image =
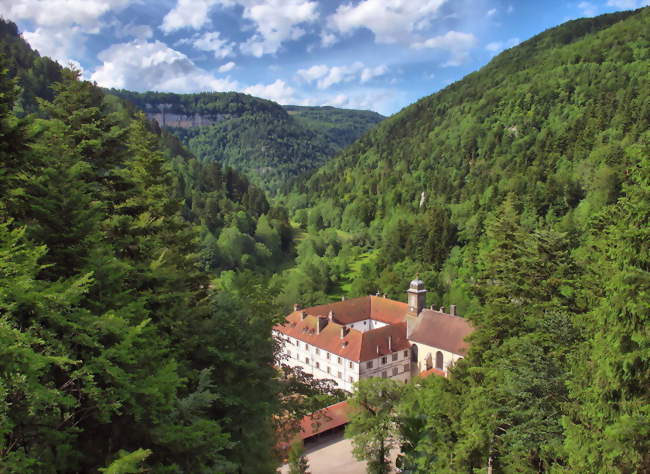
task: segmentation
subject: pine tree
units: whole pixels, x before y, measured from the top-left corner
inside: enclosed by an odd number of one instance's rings
[[[596,296],[597,305],[584,319],[584,329],[590,335],[576,361],[577,366],[571,381],[571,393],[574,403],[573,408],[566,420],[568,431],[567,446],[571,468],[584,471],[631,472],[646,472],[650,470],[650,396],[648,390],[650,382],[650,150],[647,145],[646,131],[646,145],[637,149],[636,163],[630,168],[630,178],[624,188],[625,195],[601,217],[606,224],[603,228],[596,223],[591,251],[596,257],[592,262],[594,273],[600,277],[600,288]]]

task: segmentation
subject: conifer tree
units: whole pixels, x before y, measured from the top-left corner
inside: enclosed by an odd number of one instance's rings
[[[646,132],[646,145],[637,149],[635,161],[630,170],[630,178],[624,188],[625,195],[602,216],[606,226],[595,225],[591,251],[596,257],[592,262],[594,274],[599,276],[601,286],[596,296],[597,303],[584,319],[583,327],[589,336],[576,361],[576,369],[570,385],[574,405],[566,420],[568,431],[567,446],[571,468],[582,471],[647,472],[650,467],[650,342],[650,150],[647,145],[648,133]]]

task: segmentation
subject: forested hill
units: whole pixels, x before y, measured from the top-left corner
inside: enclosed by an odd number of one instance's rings
[[[177,135],[192,152],[203,161],[216,161],[243,171],[257,183],[272,191],[276,191],[283,186],[287,179],[313,171],[384,118],[377,113],[366,111],[337,109],[332,107],[314,107],[280,106],[274,102],[234,92],[219,93],[180,94],[151,92],[139,93],[121,90],[112,90],[108,92],[131,102],[164,127]]]
[[[37,55],[18,35],[14,24],[0,20],[0,124],[0,473],[112,472],[117,473],[274,472],[278,461],[273,451],[278,425],[332,402],[335,392],[327,382],[292,377],[290,368],[280,374],[274,367],[276,346],[270,336],[277,313],[262,275],[284,258],[293,237],[284,210],[270,207],[263,193],[235,171],[218,163],[201,163],[159,132],[144,116],[80,77],[78,73]]]
[[[324,166],[285,199],[296,219],[310,235],[300,241],[298,267],[287,275],[286,300],[313,302],[347,293],[353,296],[378,292],[401,298],[416,271],[429,289],[426,303],[447,307],[454,303],[475,327],[469,355],[455,366],[449,379],[433,377],[407,386],[393,412],[396,438],[402,439],[401,468],[420,473],[483,473],[491,463],[495,472],[650,472],[650,394],[650,150],[650,8],[572,21],[547,31],[503,53],[480,70],[392,116]]]

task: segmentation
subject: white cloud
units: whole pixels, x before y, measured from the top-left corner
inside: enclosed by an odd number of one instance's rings
[[[98,32],[100,27],[99,19],[108,12],[126,7],[133,0],[8,0],[2,0],[0,4],[0,15],[13,21],[28,20],[32,21],[39,27],[46,27],[55,28],[73,26],[77,26],[86,32]]]
[[[364,68],[361,72],[360,79],[361,83],[365,83],[376,77],[382,76],[388,71],[388,67],[384,65],[381,65],[374,68]]]
[[[130,42],[115,44],[100,53],[97,57],[104,63],[92,73],[91,79],[95,81],[101,86],[105,87],[126,88],[136,90],[152,90],[176,92],[193,92],[198,90],[211,91],[219,91],[234,90],[238,88],[238,84],[228,79],[218,79],[198,67],[184,54],[171,48],[159,41],[148,42],[143,40],[135,40]]]
[[[493,8],[488,11],[486,15],[488,17],[492,17],[497,13],[497,9]]]
[[[161,29],[167,33],[183,28],[189,27],[197,30],[203,28],[209,21],[209,13],[212,6],[233,7],[237,6],[243,8],[243,18],[252,22],[255,30],[254,34],[240,46],[241,52],[257,57],[276,53],[285,41],[300,39],[306,32],[300,25],[315,22],[318,18],[318,5],[316,1],[304,0],[177,0],[176,6],[164,17]]]
[[[320,36],[321,38],[321,46],[324,47],[328,47],[336,43],[338,40],[337,36],[333,34],[326,31],[322,31]]]
[[[469,58],[469,50],[473,48],[477,41],[475,36],[470,33],[464,33],[450,30],[446,34],[430,38],[423,42],[419,42],[412,45],[413,48],[418,49],[428,48],[445,50],[451,54],[449,60],[442,66],[457,66],[463,64]]]
[[[621,9],[635,9],[650,5],[650,0],[608,0],[606,5],[613,7]]]
[[[388,72],[388,67],[384,65],[373,67],[367,67],[361,62],[356,62],[350,65],[340,66],[315,65],[307,69],[302,69],[297,71],[298,76],[308,83],[316,82],[318,89],[326,89],[337,84],[359,80],[362,84],[376,77],[384,75]]]
[[[218,70],[220,73],[224,73],[230,71],[236,67],[236,63],[235,63],[232,61],[229,62],[224,64],[219,67]]]
[[[262,84],[258,84],[247,87],[242,91],[256,97],[260,97],[275,101],[281,104],[293,104],[297,103],[297,99],[294,97],[295,89],[286,84],[283,80],[278,79],[274,82],[266,85]]]
[[[79,52],[79,47],[81,32],[79,26],[72,26],[61,30],[50,28],[37,28],[32,32],[24,32],[22,35],[32,48],[37,50],[41,55],[49,57],[57,61],[62,65],[67,66],[70,62],[76,66],[80,64],[71,58],[73,52]]]
[[[130,24],[124,25],[119,25],[118,23],[115,34],[116,38],[120,38],[133,37],[139,39],[150,39],[153,35],[153,31],[151,27],[147,25]]]
[[[256,33],[247,41],[241,45],[241,51],[259,58],[263,55],[276,53],[284,41],[297,40],[305,34],[305,30],[298,25],[315,22],[318,18],[317,2],[302,0],[233,0],[231,1],[244,7],[243,17],[255,23]],[[230,2],[231,0],[220,0]]]
[[[421,0],[417,1],[409,0],[363,0],[357,4],[349,3],[338,7],[335,13],[328,18],[328,27],[333,31],[342,34],[349,34],[362,27],[372,31],[378,43],[412,42],[412,34],[427,28],[438,15],[440,8],[447,0]]]
[[[315,65],[307,69],[300,69],[297,73],[301,78],[307,82],[312,82],[325,76],[329,72],[329,67],[325,65]]]
[[[216,58],[221,59],[234,55],[235,44],[224,39],[220,38],[220,32],[207,32],[202,35],[197,37],[191,41],[192,45],[199,50],[212,52]]]
[[[176,30],[188,27],[195,29],[201,29],[209,20],[208,14],[211,7],[216,4],[218,0],[178,0],[176,6],[166,14],[160,27],[166,34]]]
[[[595,16],[598,12],[598,7],[594,4],[590,2],[586,1],[583,1],[578,4],[578,8],[582,11],[583,15],[590,17]]]
[[[497,53],[501,51],[512,47],[520,43],[519,38],[511,38],[506,41],[497,41],[488,43],[485,47],[486,50],[493,53]]]

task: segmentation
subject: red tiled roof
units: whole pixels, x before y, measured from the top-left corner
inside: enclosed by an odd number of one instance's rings
[[[435,375],[439,376],[446,377],[446,376],[445,372],[439,369],[435,368],[431,368],[420,373],[419,376],[422,377],[427,377],[431,375]]]
[[[409,306],[405,303],[378,296],[367,296],[306,308],[303,311],[310,315],[319,316],[317,315],[327,316],[331,310],[334,314],[334,320],[341,324],[347,324],[368,319],[372,319],[390,324],[403,321]]]
[[[455,354],[465,355],[469,345],[465,340],[468,335],[472,333],[474,329],[468,321],[461,317],[448,314],[428,309],[424,309],[419,315],[415,327],[410,336],[410,340],[415,343],[419,343],[445,350]]]
[[[408,304],[382,297],[374,296],[369,296],[371,308],[371,314],[370,318],[376,320],[391,324],[405,321],[405,317],[408,310]]]
[[[357,360],[364,361],[371,360],[380,356],[407,349],[411,346],[406,337],[406,322],[393,324],[372,330],[366,332],[362,334],[362,338],[359,359]],[[390,341],[391,347],[389,351],[389,336],[391,339]]]
[[[353,408],[345,401],[324,408],[304,417],[301,421],[301,430],[299,434],[300,439],[304,440],[311,437],[346,424],[350,421],[350,415]]]
[[[279,332],[352,361],[361,362],[373,359],[383,355],[410,348],[410,344],[406,338],[406,323],[398,323],[367,331],[363,333],[354,329],[347,329],[344,337],[340,337],[343,326],[332,321],[328,321],[318,334],[317,330],[318,318],[314,316],[308,316],[303,320],[299,311],[290,314],[283,325],[277,325],[273,328]],[[388,348],[388,340],[391,336],[391,352]],[[379,346],[379,355],[376,351]]]

